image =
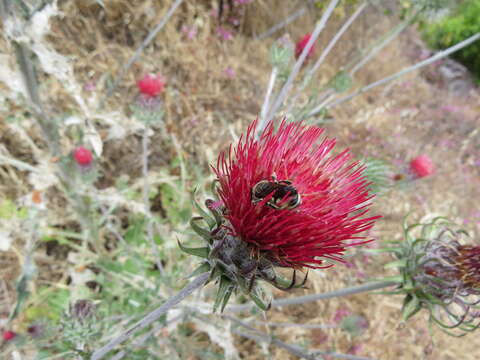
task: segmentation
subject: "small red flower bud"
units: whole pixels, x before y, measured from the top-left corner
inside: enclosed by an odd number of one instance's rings
[[[165,84],[161,77],[156,75],[146,74],[142,79],[137,82],[137,86],[140,92],[141,93],[148,96],[153,97],[157,96],[159,94],[163,91]]]
[[[14,339],[17,335],[15,332],[11,331],[8,331],[8,330],[3,333],[3,340],[6,341],[10,341]]]
[[[410,168],[412,172],[416,175],[416,177],[420,178],[428,176],[434,173],[435,169],[434,163],[433,162],[429,156],[425,155],[420,155],[416,157],[410,162]]]
[[[93,160],[93,156],[90,150],[82,146],[77,147],[73,152],[73,156],[77,164],[81,166],[87,166],[91,164]]]
[[[309,41],[311,37],[311,33],[308,33],[296,43],[295,54],[295,58],[299,58],[304,49]],[[308,52],[306,59],[310,58],[312,56],[315,49],[315,42]]]

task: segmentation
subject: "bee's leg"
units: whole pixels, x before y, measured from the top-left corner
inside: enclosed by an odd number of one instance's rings
[[[298,287],[303,287],[305,284],[307,280],[309,273],[309,271],[308,268],[304,278],[302,282]]]
[[[251,271],[251,277],[249,281],[249,284],[248,291],[251,292],[253,288],[255,281],[258,269],[258,261],[255,261],[255,265],[253,269]]]
[[[280,290],[285,291],[291,290],[294,286],[295,288],[296,280],[296,270],[294,270],[291,283],[290,284],[288,287],[282,287],[281,284],[280,286],[276,280],[275,279],[272,283],[273,285]]]

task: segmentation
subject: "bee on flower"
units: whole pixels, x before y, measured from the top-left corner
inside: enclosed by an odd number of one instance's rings
[[[360,234],[371,228],[378,217],[366,217],[372,196],[368,192],[368,182],[362,175],[364,168],[351,161],[352,156],[348,150],[333,155],[335,140],[323,136],[323,129],[283,121],[276,130],[271,122],[259,138],[255,137],[256,122],[252,123],[237,145],[220,154],[214,170],[218,180],[218,201],[209,200],[206,204],[213,216],[209,219],[204,211],[201,218],[192,219],[192,227],[207,240],[208,245],[200,251],[196,248],[195,255],[206,257],[201,269],[212,271],[212,278],[219,278],[220,289],[216,304],[224,307],[232,292],[239,288],[249,295],[263,309],[268,308],[268,302],[262,299],[264,292],[258,284],[258,280],[262,280],[284,290],[302,286],[304,282],[296,283],[296,272],[311,268],[329,268],[336,262],[343,262],[342,256],[348,247],[360,245],[370,241]],[[293,269],[292,280],[283,279],[275,273],[276,267]],[[199,221],[207,221],[208,229],[200,228]]]

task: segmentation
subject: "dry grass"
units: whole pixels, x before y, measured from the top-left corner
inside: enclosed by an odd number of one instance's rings
[[[274,37],[257,42],[252,35],[262,33],[290,12],[284,1],[259,0],[248,6],[233,40],[221,41],[216,34],[217,20],[211,16],[212,1],[185,1],[185,2],[128,73],[106,105],[106,111],[119,111],[125,114],[120,121],[125,122],[130,114],[129,105],[134,97],[136,79],[145,72],[159,72],[167,78],[168,86],[164,99],[166,112],[165,121],[168,132],[175,134],[188,161],[200,164],[205,170],[219,149],[232,141],[232,133],[238,135],[259,113],[270,71],[268,49]],[[410,211],[412,220],[428,214],[442,214],[461,221],[468,220],[466,227],[477,240],[480,219],[472,215],[478,208],[476,200],[480,199],[479,134],[472,133],[478,126],[479,95],[469,99],[452,98],[444,89],[426,81],[421,72],[360,96],[332,111],[335,122],[327,126],[327,132],[359,155],[375,156],[405,167],[408,159],[421,152],[429,154],[438,166],[437,175],[378,199],[375,211],[385,216],[371,235],[380,241],[400,237],[402,217]],[[360,337],[353,339],[340,330],[279,329],[277,333],[281,339],[291,343],[309,342],[311,348],[335,347],[338,352],[347,352],[354,344],[363,344],[358,354],[379,359],[478,359],[480,353],[472,335],[456,340],[434,329],[433,343],[429,335],[425,315],[420,315],[407,324],[400,323],[401,298],[367,294],[274,311],[267,314],[269,320],[314,324],[331,323],[337,308],[346,307],[353,313],[366,316],[370,328]],[[108,0],[104,11],[95,1],[61,1],[62,18],[54,20],[49,39],[59,53],[71,56],[77,81],[82,85],[95,84],[94,90],[83,89],[82,93],[96,107],[109,79],[115,78],[142,40],[161,18],[171,2]],[[128,174],[133,178],[140,176],[140,136],[134,132],[114,140],[108,123],[97,118],[96,123],[105,145],[102,163],[105,174],[100,187],[110,186],[121,174]],[[334,74],[340,64],[366,45],[366,41],[391,28],[394,21],[373,10],[355,24],[331,54],[318,77],[319,82]],[[356,76],[358,84],[366,84],[413,63],[415,49],[411,39],[419,36],[412,29],[390,45]],[[382,273],[383,258],[366,259],[359,252],[354,257],[357,268],[352,270],[340,266],[312,275],[310,288],[304,293],[327,291],[357,283],[351,272],[373,278]],[[76,112],[76,103],[56,79],[42,74],[42,95],[51,112],[59,115]],[[13,251],[0,254],[0,304],[11,304],[13,300],[13,282],[19,272],[20,244],[16,244]],[[9,166],[0,166],[0,198],[15,199],[31,192],[26,173]],[[0,122],[0,144],[13,157],[35,165],[30,146],[6,124]],[[38,282],[58,281],[67,264],[62,262],[61,248],[51,253],[41,248],[36,257],[40,271]],[[156,171],[167,165],[175,155],[175,148],[158,133],[153,139],[152,170]],[[312,12],[286,28],[294,40],[311,29],[318,13]],[[244,360],[264,358],[258,347],[251,342],[237,339]],[[325,45],[342,21],[339,13],[319,39],[318,50]],[[1,113],[3,117],[18,115],[22,107],[10,100]],[[197,25],[197,36],[191,40],[186,39],[181,26]],[[52,191],[51,196],[53,211],[61,215],[62,200]],[[44,147],[36,128],[26,126],[27,130],[39,147]],[[283,350],[271,348],[275,359],[294,359]],[[442,106],[455,105],[456,111],[446,111]],[[231,78],[224,72],[229,67],[236,75]]]

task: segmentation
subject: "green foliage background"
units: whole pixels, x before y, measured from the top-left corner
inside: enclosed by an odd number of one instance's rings
[[[423,28],[424,39],[431,47],[439,49],[445,49],[458,43],[479,32],[480,32],[480,0],[468,0],[461,3],[450,15],[435,23],[430,24],[424,23]],[[480,42],[477,41],[472,44],[453,54],[452,57],[459,61],[473,72],[476,82],[480,84]]]

